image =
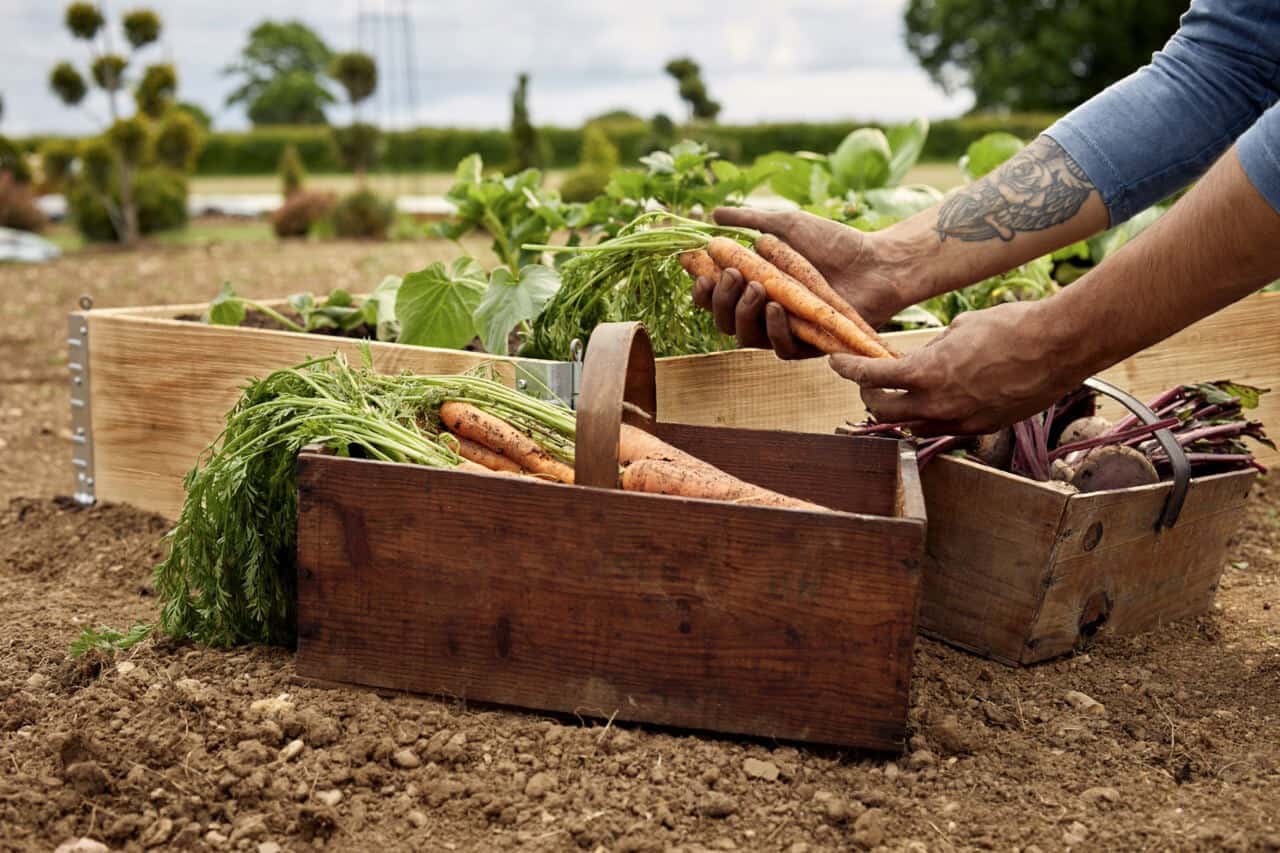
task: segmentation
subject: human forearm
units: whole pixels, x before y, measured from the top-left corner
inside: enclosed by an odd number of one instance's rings
[[[1098,193],[1078,165],[1055,141],[1043,135],[991,173],[953,193],[936,206],[871,237],[878,265],[895,271],[891,276],[901,284],[903,306],[980,281],[1098,232],[1107,226],[1107,213]]]
[[[1252,184],[1233,148],[1212,168],[1202,181],[1151,228],[1078,282],[1036,307],[1047,339],[1056,343],[1060,368],[1065,374],[1081,377],[1099,371],[1239,299],[1280,276],[1280,216]]]

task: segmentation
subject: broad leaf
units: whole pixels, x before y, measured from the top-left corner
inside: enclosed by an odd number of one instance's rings
[[[395,341],[399,336],[400,326],[395,313],[397,295],[403,279],[398,276],[386,276],[362,306],[363,322],[375,328],[377,339],[381,341]]]
[[[989,173],[1021,150],[1025,144],[1021,139],[1007,132],[995,132],[987,134],[970,144],[960,163],[961,168],[970,180],[976,180]]]
[[[887,186],[898,186],[918,160],[928,135],[929,123],[926,118],[920,117],[904,125],[895,126],[888,131],[887,138],[891,153]]]
[[[464,346],[476,336],[473,316],[486,287],[484,271],[474,259],[462,256],[447,267],[443,262],[436,262],[425,269],[405,276],[397,292],[395,313],[401,324],[399,343],[457,349]]]
[[[773,152],[758,159],[753,167],[754,171],[772,171],[769,181],[770,188],[780,196],[801,205],[812,203],[811,195],[812,173],[815,168],[814,161],[784,152]]]
[[[675,170],[675,161],[671,154],[665,151],[658,150],[638,159],[641,164],[645,165],[650,175],[665,174],[673,174]]]
[[[523,267],[515,279],[506,267],[496,268],[490,278],[488,287],[473,316],[486,352],[499,355],[508,355],[510,334],[522,323],[533,320],[559,289],[560,277],[556,271],[543,265],[534,264]]]
[[[645,196],[645,188],[646,178],[645,174],[638,171],[627,170],[615,172],[606,186],[607,195],[616,199],[630,199],[643,200]]]
[[[1089,240],[1088,244],[1089,254],[1095,264],[1100,264],[1109,256],[1118,250],[1156,221],[1164,212],[1165,208],[1156,205],[1141,211],[1130,219]]]
[[[211,302],[206,314],[206,320],[209,324],[218,325],[239,326],[243,321],[246,314],[246,308],[229,283],[224,283],[215,297]]]
[[[929,208],[942,199],[942,193],[934,188],[926,185],[913,185],[905,187],[882,188],[867,190],[862,197],[866,205],[873,211],[879,214],[905,219],[922,210]]]
[[[455,171],[455,178],[458,182],[472,184],[481,182],[483,171],[483,160],[480,154],[474,152],[459,162]]]
[[[873,128],[861,128],[851,132],[829,157],[831,172],[844,187],[858,191],[885,186],[890,174],[890,147],[884,132]]]

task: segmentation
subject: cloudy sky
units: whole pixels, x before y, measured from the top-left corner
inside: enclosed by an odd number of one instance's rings
[[[667,58],[686,53],[701,61],[711,94],[723,103],[723,121],[862,118],[887,120],[955,115],[969,107],[968,95],[948,96],[932,84],[904,47],[900,23],[905,0],[742,0],[728,5],[682,0],[468,0],[462,3],[439,0],[214,0],[154,0],[149,4],[166,22],[162,42],[145,50],[142,61],[172,60],[178,68],[181,97],[202,104],[222,129],[247,126],[242,110],[223,106],[232,84],[219,70],[235,57],[251,27],[265,17],[299,19],[316,29],[334,50],[362,47],[378,57],[383,77],[377,101],[365,116],[389,126],[416,124],[499,127],[507,122],[513,76],[522,69],[532,73],[531,109],[536,122],[571,125],[606,109],[626,108],[647,116],[658,111],[683,116],[673,82],[660,71]],[[100,101],[78,111],[64,108],[47,89],[48,68],[64,57],[84,67],[85,45],[72,39],[61,26],[63,3],[55,0],[0,0],[6,35],[0,50],[0,90],[6,103],[0,129],[9,133],[90,131],[106,111]],[[110,0],[110,13],[136,5]]]

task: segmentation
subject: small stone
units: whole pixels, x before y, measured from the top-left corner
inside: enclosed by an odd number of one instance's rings
[[[929,736],[944,754],[954,755],[971,753],[977,748],[976,739],[971,729],[963,726],[959,722],[954,716],[947,716],[937,723],[932,725],[929,730]]]
[[[121,661],[115,668],[118,675],[123,676],[127,675],[137,669],[137,665],[130,661]]]
[[[769,761],[764,761],[750,757],[744,760],[743,768],[745,773],[750,777],[770,782],[775,781],[779,778],[780,771],[777,765]]]
[[[1117,789],[1110,787],[1093,787],[1083,791],[1080,796],[1087,801],[1097,804],[1105,803],[1117,803],[1120,799],[1120,795]]]
[[[302,751],[304,747],[304,742],[300,739],[294,739],[284,746],[280,751],[278,757],[280,761],[285,762],[289,761],[298,756]]]
[[[258,715],[275,718],[282,716],[293,710],[295,706],[286,692],[274,697],[259,699],[252,702],[249,707],[250,712]]]
[[[42,688],[49,682],[49,677],[39,672],[32,672],[26,680],[26,686],[33,689],[38,689]]]
[[[232,831],[229,840],[234,846],[243,840],[253,841],[267,834],[266,817],[261,814],[250,814],[237,817],[233,824]]]
[[[808,843],[801,841],[796,841],[787,848],[787,853],[810,853],[811,849],[810,845]]]
[[[109,853],[108,846],[94,839],[85,837],[66,840],[56,848],[54,853]]]
[[[705,816],[718,819],[726,818],[736,813],[738,809],[736,799],[722,792],[708,792],[699,802],[698,807],[699,812]]]
[[[889,762],[884,766],[883,771],[884,776],[886,779],[891,781],[897,779],[901,771],[897,764],[893,762]]]
[[[160,818],[152,822],[139,838],[139,843],[145,848],[155,847],[165,844],[172,834],[174,827],[173,821],[168,818]]]
[[[82,761],[68,765],[64,772],[65,777],[82,796],[93,796],[105,792],[110,786],[110,779],[107,773],[96,761]]]
[[[524,789],[526,795],[535,798],[541,798],[555,789],[558,784],[557,778],[553,774],[543,771],[534,774],[528,781]]]
[[[885,812],[879,808],[870,808],[855,820],[853,841],[865,849],[877,847],[883,843],[884,839],[883,827]]]
[[[1089,714],[1101,715],[1106,713],[1105,706],[1090,696],[1082,692],[1073,690],[1065,692],[1064,697],[1065,701],[1074,708]]]
[[[204,836],[205,842],[211,846],[216,847],[221,847],[227,843],[227,836],[216,830],[209,830]]]
[[[730,851],[738,849],[736,843],[730,838],[725,837],[715,840],[711,845],[713,849]]]
[[[421,766],[421,761],[419,757],[412,749],[406,748],[402,748],[394,753],[391,760],[394,765],[403,769],[412,769]]]
[[[850,811],[846,802],[842,799],[838,797],[833,796],[820,801],[820,808],[825,819],[834,824],[838,824],[843,823],[850,818]]]
[[[936,765],[937,760],[933,753],[926,749],[918,749],[909,756],[907,761],[909,769],[918,770],[925,769]]]
[[[428,821],[427,816],[420,810],[415,810],[408,811],[407,818],[412,825],[417,828],[421,828],[425,827]]]
[[[1066,844],[1070,846],[1078,846],[1084,843],[1088,837],[1089,833],[1088,827],[1079,821],[1074,821],[1064,832],[1063,839]]]
[[[334,789],[331,789],[319,792],[315,795],[317,800],[326,806],[333,807],[337,806],[343,800],[343,794],[340,790]]]
[[[258,853],[282,853],[282,849],[281,845],[273,841],[266,841],[258,844],[256,849]]]
[[[208,690],[202,682],[196,679],[188,677],[176,680],[173,686],[183,700],[193,704],[205,704],[210,697]]]

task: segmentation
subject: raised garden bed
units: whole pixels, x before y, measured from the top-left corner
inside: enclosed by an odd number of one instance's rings
[[[354,356],[357,342],[267,329],[206,326],[173,318],[203,312],[204,304],[81,311],[71,315],[73,379],[73,397],[89,405],[73,407],[80,440],[74,446],[79,493],[86,499],[121,501],[174,517],[182,502],[182,478],[216,434],[246,378],[339,349]],[[833,374],[822,359],[784,363],[766,351],[735,351],[657,360],[658,401],[668,422],[826,433],[863,413],[856,387]],[[1180,382],[1229,378],[1265,387],[1280,388],[1280,348],[1273,331],[1280,326],[1280,294],[1259,294],[1242,301],[1102,374],[1143,399]],[[436,373],[466,370],[492,361],[514,381],[517,360],[560,387],[571,389],[578,368],[569,363],[519,360],[474,353],[373,342],[369,345],[379,370]],[[887,335],[893,347],[905,352],[924,345],[937,333],[919,330]],[[1267,396],[1254,415],[1274,430],[1280,429],[1280,393]],[[1280,454],[1266,452],[1258,458],[1265,465],[1280,461]]]

